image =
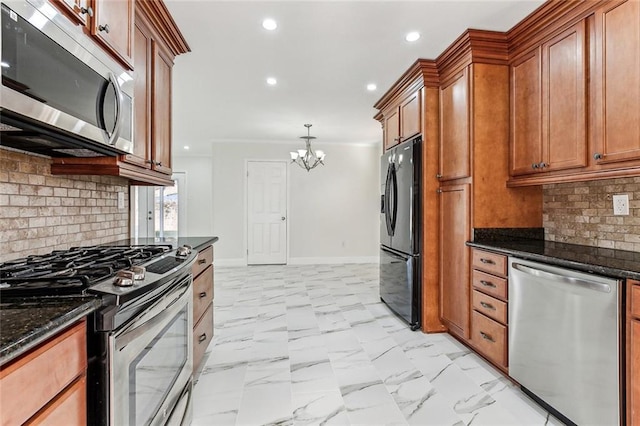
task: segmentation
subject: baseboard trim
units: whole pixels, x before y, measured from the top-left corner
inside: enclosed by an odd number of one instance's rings
[[[379,256],[362,257],[300,257],[290,258],[288,262],[289,265],[303,265],[326,264],[375,264],[379,263]],[[239,258],[233,259],[222,259],[216,258],[214,261],[214,265],[223,267],[230,266],[247,266],[246,259]]]

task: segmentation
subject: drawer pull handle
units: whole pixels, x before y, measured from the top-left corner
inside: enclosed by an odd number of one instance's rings
[[[201,265],[206,263],[206,259],[200,259],[199,261],[198,259],[198,264]]]
[[[207,338],[206,333],[202,333],[204,334],[200,335],[198,341],[201,342],[205,341]]]
[[[480,301],[480,305],[486,309],[495,310],[497,309],[492,305],[488,303]]]
[[[483,332],[480,332],[481,337],[485,340],[489,341],[493,343],[495,343],[495,340],[489,335]]]
[[[207,296],[207,293],[205,292],[200,292],[199,295],[200,298],[203,298]]]
[[[480,280],[480,283],[484,286],[494,288],[496,288],[496,285],[491,282],[483,280]]]
[[[495,262],[493,260],[484,258],[480,258],[480,262],[486,264],[495,264]]]

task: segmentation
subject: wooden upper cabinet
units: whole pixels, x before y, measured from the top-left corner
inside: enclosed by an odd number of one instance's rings
[[[133,58],[134,18],[134,0],[94,0],[94,14],[90,31],[93,36],[109,51],[125,65],[130,69],[133,69]]]
[[[587,140],[587,110],[586,106],[587,92],[586,60],[588,55],[586,48],[585,20],[583,20],[542,45],[542,76],[543,88],[542,93],[543,163],[539,167],[544,172],[546,168],[550,171],[586,166]]]
[[[510,166],[512,175],[520,175],[536,172],[536,166],[542,159],[542,128],[541,119],[542,103],[541,90],[542,86],[541,57],[540,48],[536,48],[515,61],[511,66],[511,157]]]
[[[587,84],[586,63],[587,59],[585,21],[583,20],[513,62],[511,67],[512,103],[511,117],[512,125],[511,174],[518,175],[583,167],[587,165]]]
[[[595,48],[594,75],[594,125],[595,147],[594,160],[601,163],[640,159],[640,2],[636,0],[607,2],[595,12],[595,37],[593,41]]]
[[[403,141],[417,134],[421,133],[421,122],[420,99],[420,92],[416,90],[416,92],[407,97],[400,105],[400,117],[401,121],[400,132],[400,139]]]
[[[136,20],[134,35],[134,97],[135,101],[134,112],[134,153],[122,156],[124,161],[135,164],[142,167],[149,168],[151,167],[151,76],[151,63],[152,41],[149,30],[140,20]]]
[[[384,115],[384,147],[385,151],[394,146],[398,144],[400,139],[400,111],[397,106],[388,111],[388,113]]]
[[[439,180],[443,181],[461,178],[470,176],[470,136],[469,131],[470,127],[469,118],[470,103],[469,90],[469,68],[465,67],[462,71],[456,74],[440,87],[440,123],[441,127]]]
[[[172,173],[171,166],[171,146],[172,142],[171,137],[171,101],[172,97],[171,84],[171,76],[173,63],[172,59],[160,49],[158,45],[154,43],[153,68],[153,99],[152,103],[153,129],[153,134],[152,153],[153,161],[152,168],[157,171],[169,175]]]
[[[84,26],[88,26],[89,20],[94,14],[92,5],[90,4],[89,0],[52,0],[52,3],[75,23]]]

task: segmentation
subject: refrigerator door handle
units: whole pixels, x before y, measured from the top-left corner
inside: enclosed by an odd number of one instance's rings
[[[394,163],[391,166],[391,175],[393,195],[393,205],[392,209],[393,209],[391,217],[391,228],[392,232],[391,235],[394,235],[395,233],[397,218],[398,193],[397,176],[396,169]]]
[[[384,199],[385,199],[384,208],[385,222],[388,236],[393,236],[393,230],[391,224],[391,219],[390,204],[392,203],[391,192],[391,174],[392,164],[390,164],[387,169],[387,174],[386,178]]]

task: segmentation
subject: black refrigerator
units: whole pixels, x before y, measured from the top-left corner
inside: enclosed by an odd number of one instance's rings
[[[412,330],[419,329],[421,320],[421,278],[420,274],[421,228],[421,192],[420,188],[421,172],[421,137],[419,136],[400,144],[384,153],[381,159],[381,218],[380,237],[381,241],[380,262],[380,299],[409,324]]]

